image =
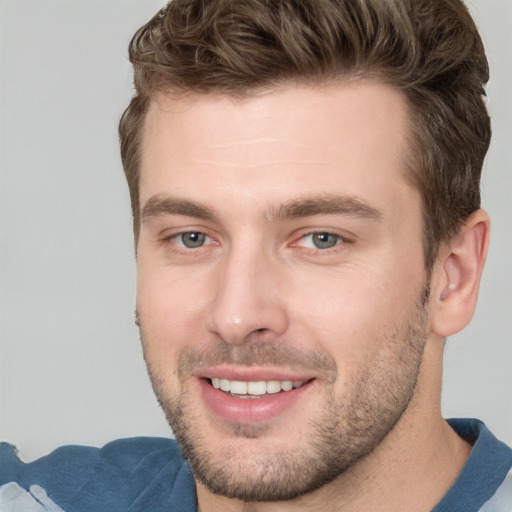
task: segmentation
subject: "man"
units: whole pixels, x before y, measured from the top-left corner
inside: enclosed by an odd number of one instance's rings
[[[138,266],[137,321],[153,387],[179,443],[157,439],[118,440],[101,449],[66,447],[27,466],[20,463],[10,449],[4,446],[1,479],[4,502],[70,510],[368,510],[397,511],[512,510],[512,452],[476,420],[444,421],[439,410],[444,339],[464,328],[473,313],[489,240],[489,218],[480,208],[479,177],[491,133],[482,95],[488,72],[482,42],[464,6],[460,1],[402,0],[173,1],[135,35],[129,51],[135,70],[136,94],[120,122],[121,153],[131,195]]]

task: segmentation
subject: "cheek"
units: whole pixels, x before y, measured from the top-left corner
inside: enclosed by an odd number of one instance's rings
[[[199,342],[204,339],[203,321],[207,294],[208,284],[205,279],[194,275],[183,276],[175,275],[167,268],[149,268],[139,264],[138,272],[137,293],[137,305],[143,329],[145,352],[158,355],[159,358],[168,360],[176,358],[179,351],[183,346]]]
[[[408,319],[408,315],[417,299],[421,285],[419,279],[417,287],[403,284],[404,276],[397,277],[391,272],[366,274],[362,271],[333,273],[322,280],[319,275],[303,283],[290,292],[290,313],[293,317],[291,323],[297,329],[295,337],[307,331],[307,337],[313,340],[337,359],[341,367],[354,363],[366,354],[379,350],[379,342],[403,326]]]
[[[345,267],[328,272],[318,272],[306,274],[297,279],[294,287],[288,293],[290,303],[300,310],[299,316],[309,318],[317,323],[319,329],[345,326],[350,329],[361,325],[362,320],[372,318],[374,322],[378,320],[377,316],[386,316],[392,308],[392,303],[396,303],[396,298],[386,279],[373,273],[368,272],[368,269],[357,269]]]

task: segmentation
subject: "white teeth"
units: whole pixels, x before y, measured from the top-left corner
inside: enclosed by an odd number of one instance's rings
[[[266,394],[273,394],[278,393],[281,391],[289,391],[303,385],[304,381],[279,381],[275,380],[246,382],[242,381],[233,381],[226,379],[212,378],[211,383],[214,388],[237,395],[247,395],[260,396]]]
[[[266,393],[267,389],[266,382],[264,381],[260,381],[256,382],[248,382],[247,385],[247,393],[253,395],[263,395]]]
[[[230,392],[234,394],[244,395],[248,394],[248,384],[247,382],[235,381],[231,381],[230,388]],[[255,393],[249,393],[252,394],[257,394]]]
[[[281,382],[279,381],[274,380],[272,381],[268,381],[266,384],[266,391],[268,394],[272,394],[277,393],[281,391]]]
[[[292,381],[282,381],[281,384],[281,389],[284,391],[290,391],[292,388],[293,390],[293,385]]]

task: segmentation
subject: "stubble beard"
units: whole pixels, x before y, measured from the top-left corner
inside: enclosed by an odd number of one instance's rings
[[[156,395],[186,459],[189,463],[196,479],[215,494],[250,502],[261,502],[291,500],[312,492],[333,481],[356,463],[371,453],[393,429],[409,405],[415,391],[427,336],[426,331],[427,318],[426,307],[429,291],[425,285],[408,323],[385,336],[380,341],[382,348],[379,359],[358,370],[357,378],[347,382],[341,396],[335,394],[335,382],[338,378],[336,364],[331,355],[318,355],[318,363],[328,375],[327,369],[334,377],[325,380],[325,405],[323,415],[310,423],[308,437],[302,437],[302,445],[265,452],[262,448],[267,428],[260,425],[231,425],[229,441],[220,453],[209,441],[198,420],[189,387],[183,386],[179,395],[164,387],[163,381],[146,358],[150,378]],[[280,349],[271,343],[254,344],[245,356],[246,360],[260,365],[274,359],[290,360],[290,349],[280,355]],[[202,356],[192,350],[184,350],[180,356],[179,369],[183,382],[192,361]],[[258,440],[258,449],[250,449],[251,439]],[[219,351],[228,355],[231,346],[226,345]],[[296,354],[296,359],[300,360],[310,356]],[[240,445],[245,447],[245,453],[240,454]],[[140,334],[144,343],[143,327]]]

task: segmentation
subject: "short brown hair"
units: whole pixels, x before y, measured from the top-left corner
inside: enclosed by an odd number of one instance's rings
[[[488,66],[483,45],[474,23],[462,0],[173,0],[136,33],[130,44],[129,55],[134,68],[135,95],[122,116],[119,127],[122,160],[130,190],[136,240],[139,232],[139,169],[141,134],[144,120],[150,101],[157,93],[173,91],[243,95],[292,83],[325,84],[348,78],[369,78],[397,87],[407,98],[411,122],[409,177],[420,192],[423,204],[425,266],[430,270],[437,255],[439,245],[454,236],[464,222],[480,205],[480,174],[491,136],[490,122],[484,102],[484,86],[488,79]]]

